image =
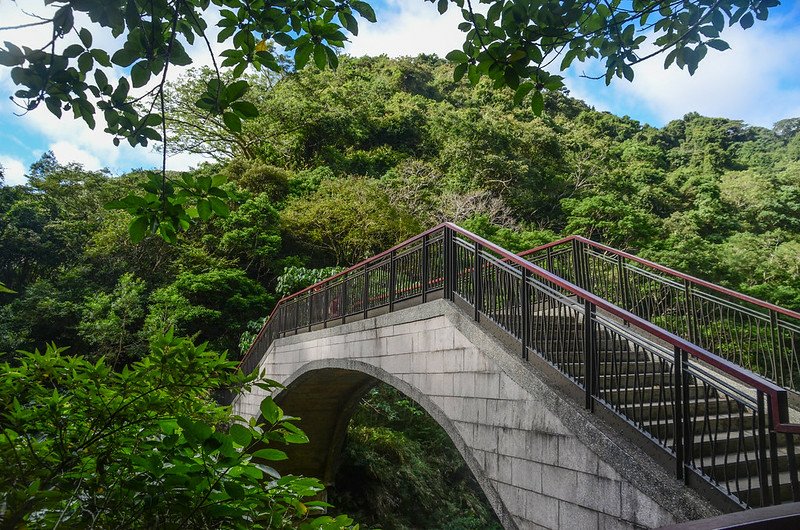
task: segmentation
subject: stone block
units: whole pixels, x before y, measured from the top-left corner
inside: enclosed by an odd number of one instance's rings
[[[528,521],[546,528],[555,529],[560,528],[559,521],[559,513],[558,500],[547,496],[532,492],[525,494],[526,505],[525,514]],[[564,527],[579,530],[581,529],[565,522]]]
[[[426,370],[430,373],[440,373],[444,372],[445,358],[447,352],[436,351],[432,351],[424,354],[418,354],[426,360]]]
[[[496,453],[498,444],[498,430],[494,427],[479,423],[476,423],[474,427],[474,447],[480,450]]]
[[[577,482],[577,472],[575,471],[548,465],[542,465],[542,491],[545,495],[570,502],[576,502]]]
[[[624,520],[617,517],[607,515],[603,513],[599,514],[598,526],[600,530],[640,530],[642,527],[634,525],[633,523]]]
[[[523,456],[528,459],[539,462],[546,465],[557,465],[558,459],[558,452],[560,437],[546,433],[542,433],[534,431],[521,431],[526,433],[526,452]]]
[[[463,412],[463,405],[461,404],[462,398],[455,396],[445,396],[443,399],[442,410],[446,416],[452,420],[458,421],[464,419],[461,416]]]
[[[479,373],[475,373],[475,396],[486,398],[497,398],[499,395],[499,385],[500,375],[497,373]]]
[[[431,349],[441,351],[454,349],[454,329],[442,328],[433,331],[433,341]]]
[[[463,407],[464,405],[462,416],[464,420],[473,423],[478,423],[478,412],[477,401],[473,398],[465,398],[463,401]]]
[[[558,465],[565,468],[572,469],[585,473],[596,474],[599,460],[596,454],[585,445],[573,436],[564,436],[559,439],[558,454]]]
[[[621,515],[621,484],[620,482],[598,477],[593,474],[582,473],[578,472],[576,494],[577,504],[587,508],[613,516],[618,517]]]
[[[525,391],[512,379],[504,373],[500,373],[499,389],[499,393],[498,397],[502,399],[515,400],[522,400],[530,398]]]
[[[498,457],[498,475],[497,480],[511,485],[513,478],[513,467],[518,458],[499,454]]]
[[[414,351],[413,344],[412,335],[399,335],[395,336],[392,336],[381,339],[386,341],[386,352],[390,354],[409,353]]]
[[[506,483],[496,481],[495,486],[505,505],[508,510],[512,515],[520,517],[526,517],[525,511],[526,507],[526,498],[525,491]]]
[[[528,457],[528,437],[526,432],[518,429],[508,428],[500,428],[498,434],[498,452],[504,455],[524,458]]]
[[[475,382],[474,373],[470,372],[463,372],[459,373],[454,373],[454,395],[466,397],[474,397],[474,389]]]
[[[512,484],[529,491],[542,492],[542,466],[538,463],[523,459],[516,459],[512,469]]]
[[[559,501],[559,521],[566,527],[584,530],[597,530],[599,526],[599,513],[567,502]]]
[[[674,523],[674,517],[651,499],[628,483],[623,482],[621,488],[621,518],[632,523],[649,528],[654,528]]]
[[[463,373],[464,359],[465,351],[462,349],[453,349],[442,352],[443,365],[442,370],[443,372],[456,373]]]

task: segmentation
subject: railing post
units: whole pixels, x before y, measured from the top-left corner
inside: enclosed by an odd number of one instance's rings
[[[783,367],[783,338],[781,335],[778,315],[775,310],[770,309],[769,313],[770,319],[770,323],[773,345],[773,353],[772,366],[776,368],[772,378],[779,384],[785,387],[793,388],[793,375],[791,369],[787,369],[785,377]],[[789,381],[785,381],[788,377]],[[765,361],[765,366],[768,364]]]
[[[299,331],[299,308],[300,304],[299,303],[299,299],[296,297],[294,298],[295,310],[295,311],[294,334],[297,335]]]
[[[528,345],[530,341],[530,297],[528,281],[529,279],[529,272],[527,268],[523,267],[522,269],[520,298],[521,302],[521,320],[522,359],[528,360]]]
[[[596,306],[587,299],[584,303],[584,375],[585,397],[586,401],[585,405],[588,410],[594,411],[594,397],[596,394],[596,388],[595,381],[597,374],[595,374],[596,367],[595,362],[596,350],[594,324],[596,313]]]
[[[347,303],[348,291],[347,287],[348,283],[348,275],[344,275],[342,281],[342,300],[340,305],[341,317],[342,324],[346,323],[347,309]]]
[[[422,302],[427,303],[428,285],[429,279],[428,275],[429,259],[429,235],[427,234],[423,236],[422,249],[421,272],[421,282]]]
[[[363,272],[364,286],[364,290],[362,300],[363,317],[364,319],[368,318],[369,304],[369,273],[368,264],[365,263]]]
[[[308,299],[308,331],[310,332],[312,330],[312,326],[313,318],[312,320],[313,312],[313,296],[312,291],[308,291],[307,297]]]
[[[574,282],[576,285],[582,288],[584,287],[581,280],[582,277],[581,272],[581,259],[580,242],[576,239],[572,239],[572,249]]]
[[[693,299],[693,290],[691,284],[688,280],[683,279],[684,288],[685,304],[686,322],[689,339],[693,344],[700,345],[698,341],[696,325],[696,315],[694,314]]]
[[[629,309],[628,292],[628,286],[627,282],[628,278],[627,270],[625,266],[623,255],[617,255],[618,279],[619,294],[621,298],[621,307],[627,310]]]
[[[476,241],[474,245],[473,286],[474,319],[476,322],[480,321],[480,312],[482,308],[482,297],[481,274],[482,262],[480,252],[480,244]]]
[[[762,390],[757,390],[757,435],[758,455],[757,459],[759,480],[761,495],[761,507],[763,507],[771,505],[770,498],[770,492],[768,482],[768,478],[766,436],[766,414],[764,402],[766,397]]]
[[[286,308],[285,304],[281,304],[279,308],[279,328],[278,330],[279,336],[285,336],[286,320]]]
[[[682,378],[681,385],[682,396],[681,400],[683,408],[682,421],[682,431],[680,434],[676,433],[676,437],[682,434],[683,438],[683,454],[684,476],[684,482],[688,484],[688,473],[693,461],[693,442],[694,438],[693,431],[693,426],[690,413],[690,396],[689,381],[690,375],[687,370],[688,366],[688,353],[680,349],[680,358]]]
[[[328,321],[329,317],[329,287],[331,287],[327,283],[323,292],[323,302],[324,306],[323,311],[323,328],[327,328]]]
[[[454,265],[455,259],[453,231],[449,227],[445,227],[443,237],[444,271],[444,298],[453,302],[453,296],[455,285],[454,271],[455,267]]]
[[[551,272],[555,273],[554,266],[552,247],[548,247],[546,250],[547,270]]]
[[[773,500],[773,504],[781,504],[782,500],[780,480],[780,474],[778,464],[777,432],[773,429],[775,414],[779,414],[779,411],[774,411],[772,400],[768,398],[767,402],[768,418],[769,446],[770,452],[771,475],[772,474],[771,480]]]
[[[673,435],[675,443],[676,471],[676,477],[679,479],[684,479],[684,468],[683,429],[683,394],[682,389],[683,369],[683,363],[681,349],[676,346],[673,351],[673,394],[674,398],[673,423]]]
[[[396,295],[396,256],[395,251],[391,251],[389,259],[390,259],[389,267],[390,271],[389,278],[389,311],[392,312],[394,311],[394,306]]]

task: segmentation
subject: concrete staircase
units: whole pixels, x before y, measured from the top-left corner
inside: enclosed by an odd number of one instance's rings
[[[723,393],[697,376],[691,375],[682,381],[687,385],[683,394],[689,400],[680,411],[691,419],[692,467],[712,482],[726,495],[743,506],[757,507],[763,505],[758,453],[757,417],[737,399]],[[676,411],[672,364],[666,350],[664,358],[652,353],[652,342],[647,350],[640,345],[645,338],[630,331],[630,338],[608,328],[595,329],[594,347],[598,358],[596,377],[600,399],[636,428],[650,435],[654,441],[672,453],[677,452],[674,419]],[[532,340],[537,353],[581,385],[586,385],[585,334],[583,318],[549,314],[545,311],[534,316]],[[769,464],[780,473],[779,502],[771,498],[769,504],[793,501],[786,441],[781,437],[765,440],[770,457]],[[698,362],[691,362],[699,374],[706,373],[731,385],[735,384]]]

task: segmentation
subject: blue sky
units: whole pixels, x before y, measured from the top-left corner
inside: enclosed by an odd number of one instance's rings
[[[616,80],[607,88],[603,82],[581,78],[583,72],[592,72],[596,65],[579,65],[566,73],[567,85],[571,93],[599,109],[630,116],[645,123],[660,126],[689,112],[739,119],[751,124],[769,126],[779,119],[800,116],[800,0],[789,0],[771,11],[770,19],[746,31],[733,27],[723,35],[733,48],[723,53],[711,51],[694,76],[675,68],[665,71],[658,59],[637,66],[635,82]],[[58,120],[42,109],[22,117],[14,116],[16,109],[6,97],[14,91],[6,68],[0,66],[0,163],[5,167],[7,184],[22,183],[27,167],[47,150],[52,149],[61,162],[79,162],[92,169],[107,167],[117,174],[135,167],[158,167],[161,155],[149,149],[116,148],[102,130],[90,131],[84,125],[69,118]],[[463,35],[457,28],[461,15],[452,9],[443,16],[438,15],[434,4],[420,0],[379,0],[374,3],[379,21],[376,25],[362,21],[361,32],[346,49],[349,54],[397,56],[436,53],[442,56],[462,43]],[[21,44],[40,42],[45,38],[30,30],[0,33],[0,41],[9,40]],[[1,2],[0,17],[5,25],[23,21],[14,3]],[[203,161],[195,156],[180,155],[170,158],[169,166],[177,170]],[[202,49],[192,53],[200,64],[208,60]]]

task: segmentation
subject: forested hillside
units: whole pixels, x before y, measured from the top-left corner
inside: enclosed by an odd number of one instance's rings
[[[0,187],[0,281],[16,293],[0,293],[0,355],[4,360],[52,342],[120,367],[146,353],[150,337],[169,328],[239,357],[277,299],[442,221],[454,221],[517,252],[569,234],[580,234],[787,307],[800,310],[800,118],[785,119],[769,130],[732,120],[690,114],[659,129],[595,110],[565,94],[548,96],[543,117],[512,103],[511,92],[453,82],[452,66],[432,56],[413,58],[344,58],[336,72],[308,68],[285,77],[255,77],[250,98],[260,107],[261,117],[245,122],[241,133],[233,133],[192,106],[206,73],[199,70],[172,87],[169,100],[171,149],[208,154],[218,160],[189,172],[200,183],[224,175],[231,208],[208,203],[210,221],[192,227],[172,245],[154,235],[135,245],[129,238],[130,215],[103,207],[148,178],[143,170],[118,176],[60,164],[48,153],[30,168],[28,186]],[[406,444],[421,443],[412,435],[401,437],[402,423],[414,424],[414,414],[393,409],[398,398],[384,392],[370,397],[383,403],[353,426],[353,440],[369,448],[370,461],[344,468],[373,475]],[[384,503],[374,522],[388,528],[417,524],[411,517],[390,521],[394,506]],[[442,525],[476,501],[465,492],[461,503],[441,509],[435,520]],[[425,454],[431,460],[413,465],[431,467],[451,451],[442,440]],[[362,501],[344,498],[345,509],[370,511]],[[473,525],[489,524],[488,513],[475,508]],[[449,486],[433,475],[422,489]]]

